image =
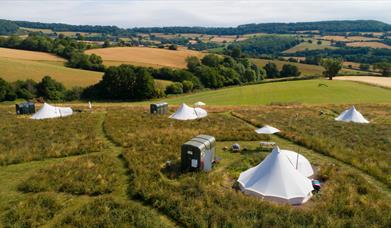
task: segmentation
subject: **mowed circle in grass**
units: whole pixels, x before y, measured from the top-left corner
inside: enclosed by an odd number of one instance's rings
[[[178,48],[178,50],[172,50],[156,48],[140,47],[115,47],[111,48],[94,49],[86,51],[86,54],[96,54],[102,57],[105,65],[110,66],[115,66],[123,64],[129,64],[141,66],[152,67],[165,67],[186,68],[186,58],[190,56],[196,56],[202,58],[205,54],[201,52],[196,51],[188,50],[184,48]]]

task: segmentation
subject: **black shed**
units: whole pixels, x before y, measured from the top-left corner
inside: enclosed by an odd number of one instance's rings
[[[164,102],[165,103],[158,103],[150,104],[150,113],[153,114],[166,114],[168,111],[168,103]]]
[[[31,102],[26,102],[24,103],[16,104],[15,106],[16,110],[16,114],[18,115],[27,114],[31,114],[35,113],[35,104]]]
[[[216,141],[213,136],[205,135],[200,135],[183,144],[181,150],[181,166],[182,170],[187,171],[209,171],[212,169],[212,165],[214,161],[215,153],[215,145]]]

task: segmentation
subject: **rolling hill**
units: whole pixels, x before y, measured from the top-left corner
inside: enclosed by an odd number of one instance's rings
[[[86,51],[86,54],[90,54],[94,53],[102,57],[105,65],[110,66],[114,66],[122,64],[128,64],[151,67],[166,67],[185,68],[186,64],[185,59],[190,56],[202,57],[204,54],[200,52],[185,49],[171,50],[155,48],[139,47],[114,47],[112,48],[93,49]]]

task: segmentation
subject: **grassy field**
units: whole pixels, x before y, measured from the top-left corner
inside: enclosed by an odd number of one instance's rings
[[[346,158],[354,157],[354,161],[365,161],[370,153],[371,167],[382,169],[389,159],[386,155],[389,142],[377,143],[389,137],[391,105],[359,105],[360,110],[376,124],[360,130],[358,125],[342,124],[345,128],[338,128],[337,124],[326,121],[332,116],[318,116],[319,110],[341,110],[342,106],[319,106],[312,108],[305,106],[219,107],[208,107],[209,115],[204,119],[186,122],[172,120],[166,115],[150,115],[146,106],[141,107],[112,104],[113,107],[95,106],[93,112],[78,113],[71,117],[42,121],[19,119],[13,115],[13,107],[0,106],[2,117],[8,123],[0,122],[0,138],[13,132],[27,132],[17,141],[6,141],[14,152],[18,151],[23,139],[53,142],[55,138],[64,138],[56,142],[66,147],[76,141],[90,146],[94,144],[79,137],[86,132],[91,132],[106,145],[96,152],[57,158],[45,158],[41,160],[0,166],[0,226],[35,227],[39,226],[116,227],[247,227],[264,226],[268,227],[317,226],[339,227],[343,226],[390,227],[391,215],[391,194],[384,178],[387,173],[374,174],[357,163],[352,163]],[[259,163],[270,151],[258,148],[259,140],[273,140],[282,148],[298,151],[307,157],[317,170],[316,178],[322,181],[322,190],[303,206],[295,207],[277,204],[245,195],[236,188],[236,180],[240,172]],[[201,133],[214,135],[217,140],[216,153],[221,159],[210,173],[181,173],[178,168],[180,157],[180,144]],[[327,137],[340,137],[330,143],[333,147],[319,147],[322,151],[311,149],[314,144],[303,146],[293,143],[300,137],[318,136],[312,132],[319,128],[319,136],[330,129],[335,128],[333,134]],[[282,129],[284,138],[279,136],[261,136],[254,133],[255,125],[273,123]],[[56,129],[64,123],[68,123],[68,127],[77,133],[66,131],[66,135],[43,137],[34,131],[27,131],[26,127],[38,128],[55,135]],[[359,152],[352,156],[353,150],[342,150],[337,157],[335,151],[345,140]],[[236,154],[223,149],[237,142],[247,149]],[[301,115],[288,127],[284,121],[288,121],[293,109]],[[374,149],[370,151],[361,150],[369,143]],[[252,125],[235,116],[240,113]],[[32,150],[23,153],[30,155],[38,152]],[[165,166],[167,160],[171,160],[172,166]],[[88,119],[83,125],[78,120]],[[382,137],[375,137],[380,130]],[[305,130],[298,129],[301,124]],[[22,120],[22,124],[13,124]],[[358,137],[366,140],[354,140]],[[331,125],[324,130],[324,125]],[[330,142],[329,138],[323,140]]]
[[[175,51],[171,50],[155,48],[139,47],[114,47],[116,48],[111,48],[93,49],[86,52],[88,54],[94,53],[102,57],[105,65],[111,65],[130,64],[144,66],[157,67],[161,67],[168,66],[166,67],[185,68],[186,66],[185,59],[189,56],[193,56],[202,57],[204,54],[200,52],[183,49],[179,49]]]
[[[331,46],[331,42],[326,40],[321,40],[322,44],[317,44],[317,41],[319,40],[314,39],[310,39],[313,41],[310,44],[306,38],[306,41],[299,44],[289,49],[284,51],[283,53],[287,53],[289,54],[293,53],[307,50],[311,50],[326,49],[326,48],[331,49],[335,49],[336,47]]]
[[[382,106],[376,105],[371,106],[367,105],[357,107],[372,123],[368,125],[345,123],[338,122],[334,120],[347,106],[334,106],[316,107],[317,106],[308,107],[303,106],[279,107],[268,107],[244,109],[235,112],[242,118],[258,126],[265,124],[270,124],[282,130],[282,135],[287,138],[332,157],[334,157],[368,173],[378,178],[387,185],[391,187],[391,173],[389,167],[391,163],[391,158],[389,148],[391,145],[390,139],[391,135],[390,119],[391,115],[391,105],[386,105]]]
[[[252,59],[250,60],[258,66],[261,67],[265,66],[268,62],[272,62],[276,64],[279,70],[281,70],[283,65],[286,64],[292,64],[298,67],[300,72],[301,72],[301,75],[322,75],[322,73],[324,70],[324,68],[320,66],[307,64],[298,63],[285,61],[277,60],[257,59]]]
[[[192,104],[198,101],[202,101],[209,105],[255,105],[277,103],[293,103],[316,104],[330,104],[353,103],[391,103],[391,90],[358,83],[354,82],[333,80],[333,81],[318,79],[320,80],[311,80],[270,83],[230,88],[208,91],[187,95],[168,98],[163,100],[172,104],[177,104],[184,103]]]

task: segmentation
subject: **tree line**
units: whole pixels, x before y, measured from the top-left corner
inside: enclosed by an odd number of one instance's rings
[[[24,80],[19,80],[15,82],[8,82],[0,78],[0,101],[12,101],[18,98],[28,100],[37,99],[41,99],[53,101],[69,101],[81,99],[80,98],[84,88],[79,87],[75,87],[68,90],[63,84],[53,79],[49,76],[44,76],[40,82],[36,82],[30,79]]]
[[[294,33],[298,31],[305,31],[316,30],[321,33],[328,32],[382,32],[391,31],[391,25],[379,21],[371,20],[343,20],[339,21],[330,21],[308,22],[286,23],[256,23],[241,25],[234,27],[203,27],[199,26],[193,27],[180,26],[166,27],[138,27],[126,29],[120,28],[116,26],[103,26],[81,25],[72,25],[60,23],[46,23],[22,21],[7,21],[7,27],[12,27],[12,31],[15,30],[15,25],[19,27],[24,27],[40,29],[50,29],[54,31],[65,31],[84,32],[110,34],[116,36],[121,35],[125,36],[136,33],[170,33],[174,34],[181,33],[192,33],[214,35],[239,35],[255,33]]]

